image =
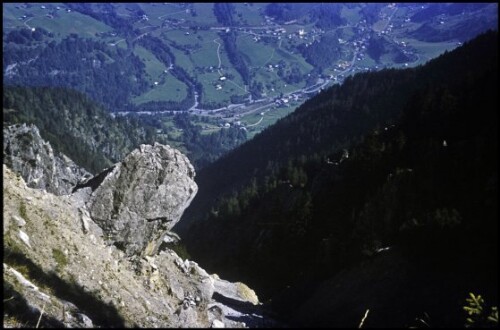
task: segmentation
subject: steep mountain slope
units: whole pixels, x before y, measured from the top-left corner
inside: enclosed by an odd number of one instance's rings
[[[114,111],[128,107],[131,96],[135,96],[146,91],[148,87],[145,77],[145,65],[138,56],[119,47],[111,47],[105,43],[86,38],[81,38],[75,33],[59,41],[53,36],[44,42],[38,42],[33,45],[8,42],[11,38],[7,38],[3,45],[4,55],[3,60],[5,66],[9,66],[11,70],[6,70],[4,76],[5,83],[10,86],[16,85],[27,86],[45,86],[73,88],[89,96],[95,101],[105,105],[109,111]]]
[[[286,316],[293,314],[302,298],[312,293],[316,282],[327,278],[348,266],[375,255],[385,246],[393,246],[410,264],[408,270],[431,266],[437,275],[430,278],[430,295],[414,297],[417,303],[407,303],[408,311],[393,321],[402,326],[427,307],[439,315],[439,307],[447,317],[436,318],[437,325],[455,325],[461,312],[458,296],[466,298],[467,290],[480,287],[496,302],[497,176],[498,32],[488,32],[450,53],[444,55],[419,68],[399,71],[393,70],[358,75],[339,86],[335,86],[308,101],[294,113],[198,174],[199,193],[175,230],[181,233],[190,253],[201,260],[211,269],[231,277],[241,276],[265,297],[274,297],[277,309]],[[325,309],[316,317],[297,316],[297,322],[307,325],[325,325],[344,309]],[[411,297],[394,285],[390,290],[392,297],[409,302]],[[352,289],[354,304],[366,294],[363,282]],[[441,291],[437,280],[453,273],[447,291]],[[417,292],[425,286],[425,272],[416,272],[414,279],[423,281],[414,284]],[[385,303],[378,306],[389,317],[391,304]],[[382,316],[372,326],[384,326]],[[282,298],[291,293],[296,299]],[[477,258],[481,255],[491,255],[491,258]]]
[[[242,283],[231,283],[209,274],[195,262],[182,259],[168,247],[159,252],[143,242],[162,240],[168,228],[164,220],[176,222],[196,191],[196,186],[192,181],[194,171],[184,155],[168,147],[156,144],[152,146],[142,145],[120,163],[114,165],[115,171],[106,171],[97,176],[89,187],[84,187],[70,195],[58,196],[28,187],[18,174],[3,166],[3,192],[4,196],[3,223],[4,256],[3,260],[4,296],[4,327],[83,327],[245,327],[244,320],[249,325],[262,324],[261,308],[255,292]],[[155,198],[161,198],[163,209],[151,210],[140,210],[136,207],[132,212],[115,215],[104,224],[95,211],[107,200],[103,191],[110,191],[125,204],[130,200],[140,198],[141,194],[147,195],[147,199],[159,203]],[[124,231],[134,229],[136,235],[114,236],[115,226]],[[164,193],[172,193],[175,197],[165,198]],[[158,219],[148,219],[152,211]],[[122,211],[120,202],[112,201],[118,205],[117,210]],[[137,170],[133,165],[139,165],[143,169]],[[120,182],[117,178],[126,179],[126,183]],[[95,200],[96,194],[101,200]]]

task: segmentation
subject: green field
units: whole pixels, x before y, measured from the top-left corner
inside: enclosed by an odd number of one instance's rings
[[[263,131],[267,127],[274,124],[280,119],[291,113],[296,109],[298,105],[297,103],[293,103],[288,107],[283,107],[271,108],[271,110],[267,110],[264,112],[264,116],[261,116],[260,112],[256,112],[242,117],[241,122],[247,126],[247,135],[248,139],[253,138],[257,134]],[[248,127],[248,125],[252,125],[258,123],[257,125]]]
[[[266,4],[259,3],[255,3],[251,5],[242,3],[234,3],[234,5],[236,12],[235,18],[237,18],[241,24],[248,25],[259,25],[264,22],[263,16],[260,15],[259,8],[264,8]]]
[[[194,75],[194,66],[191,60],[188,55],[184,54],[184,52],[173,47],[170,47],[170,49],[174,55],[175,57],[175,65],[177,65],[183,68],[184,69],[192,76]]]
[[[283,49],[277,49],[275,56],[281,60],[282,59],[286,62],[292,62],[298,64],[300,69],[302,73],[306,73],[310,72],[313,68],[313,66],[306,61],[302,56],[294,54],[291,54],[287,51]]]
[[[307,63],[301,55],[291,54],[285,50],[275,46],[267,45],[262,42],[255,43],[249,36],[239,38],[237,42],[238,47],[251,61],[250,65],[253,81],[260,82],[265,86],[270,84],[271,88],[265,87],[264,90],[268,96],[276,96],[281,92],[285,93],[296,90],[304,86],[304,83],[293,85],[286,84],[277,74],[277,70],[274,66],[282,60],[286,63],[297,63],[302,75],[311,71],[313,67]],[[269,70],[268,65],[273,65],[273,71]]]
[[[345,19],[349,22],[351,23],[355,23],[359,21],[361,19],[361,15],[359,13],[359,9],[358,7],[352,8],[343,7],[341,13],[341,17]]]
[[[123,49],[127,49],[127,46],[125,40],[120,39],[116,38],[116,39],[112,41],[112,43],[116,43],[116,47],[118,47]],[[123,41],[120,41],[121,40]]]
[[[164,83],[153,87],[147,92],[133,99],[134,104],[140,104],[151,101],[172,101],[177,102],[181,101],[186,98],[187,94],[187,86],[183,83],[178,80],[170,74],[167,74],[164,78]]]
[[[200,47],[188,55],[183,51],[173,47],[171,49],[176,59],[176,64],[182,67],[202,84],[203,88],[202,101],[207,103],[214,102],[219,103],[223,106],[229,104],[231,95],[245,95],[246,93],[243,81],[239,73],[235,70],[230,62],[224,49],[223,42],[215,31],[199,31],[195,34],[186,35],[180,31],[170,31],[164,34],[168,39],[167,43],[171,46],[171,41],[175,40],[179,44],[188,44],[187,40],[195,41]],[[221,66],[220,75],[218,70],[219,60],[217,53],[218,44],[212,40],[217,40],[220,45],[219,53]],[[224,81],[219,80],[221,74],[227,76],[233,77]],[[215,84],[220,84],[223,88],[217,91]],[[207,71],[212,67],[212,72]],[[180,39],[184,39],[181,43]]]
[[[209,25],[216,26],[214,25],[219,25],[213,12],[213,4],[209,3],[193,3],[192,5],[195,11],[197,16],[195,17],[191,17],[190,20],[193,20],[201,24]]]
[[[107,32],[113,30],[109,26],[89,16],[78,13],[73,11],[69,13],[65,11],[65,5],[55,3],[50,5],[46,4],[47,8],[52,7],[60,6],[61,10],[55,10],[41,9],[41,5],[38,4],[26,9],[19,9],[15,8],[14,4],[4,4],[4,21],[3,25],[9,29],[12,27],[28,27],[33,28],[42,27],[48,31],[53,33],[57,36],[63,38],[72,33],[75,33],[88,38],[96,38],[96,33]],[[34,17],[21,20],[18,18],[30,14],[34,15]],[[46,16],[50,12],[56,12],[52,19]]]
[[[263,120],[261,124],[264,128],[273,124],[278,120],[283,117],[293,112],[296,108],[297,107],[292,105],[289,107],[279,107],[265,113]]]
[[[16,27],[28,27],[23,23],[28,19],[19,19],[24,15],[34,15],[34,17],[38,17],[46,15],[49,11],[40,8],[40,5],[35,4],[30,6],[30,8],[21,8],[19,9],[15,7],[22,5],[19,3],[3,3],[3,27],[8,29]]]
[[[162,75],[164,75],[164,71],[168,68],[154,56],[151,52],[140,46],[136,46],[134,49],[134,53],[142,59],[145,64],[146,68],[145,69],[147,74],[150,78],[150,83],[152,83],[159,80]]]
[[[198,80],[203,86],[203,90],[202,97],[203,103],[214,102],[228,102],[230,97],[229,91],[227,89],[217,90],[214,84],[219,82],[219,75],[216,71],[211,73],[206,73],[198,75]]]
[[[280,79],[277,75],[275,71],[273,72],[269,72],[266,70],[258,70],[253,77],[253,81],[263,83],[261,84],[265,87],[264,88],[263,92],[267,94],[267,96],[276,95],[277,91],[272,91],[273,85],[274,84]]]
[[[164,116],[166,117],[162,117],[162,122],[164,131],[168,133],[172,138],[177,139],[181,137],[182,135],[182,130],[178,129],[175,125],[173,121],[173,116]]]
[[[203,84],[203,94],[202,98],[204,103],[212,102],[223,103],[224,106],[230,103],[230,97],[233,95],[243,95],[246,93],[228,80],[222,81],[219,80],[219,74],[215,71],[216,72],[199,74],[197,79]],[[219,90],[216,89],[215,84],[220,84],[223,88]]]
[[[378,65],[380,66],[381,64],[377,64],[370,56],[366,55],[365,56],[361,61],[355,61],[355,65],[362,67],[367,67],[372,68]]]
[[[146,72],[149,79],[149,83],[153,86],[151,90],[133,99],[134,104],[141,104],[150,101],[173,101],[178,102],[183,100],[187,95],[187,87],[184,83],[173,77],[170,72],[166,73],[164,71],[168,68],[163,64],[150,52],[141,46],[135,46],[134,53],[142,59],[146,66]],[[155,86],[153,82],[164,82]]]
[[[168,39],[167,44],[172,45],[171,41],[175,41],[179,44],[189,45],[188,44],[196,45],[197,49],[191,51],[189,55],[188,55],[183,51],[174,47],[170,47],[176,58],[176,65],[183,67],[186,71],[192,75],[195,75],[195,68],[199,68],[204,70],[210,67],[217,69],[219,62],[217,55],[217,51],[218,45],[212,40],[216,39],[221,44],[220,49],[221,65],[230,68],[232,67],[224,51],[223,43],[215,32],[211,31],[199,31],[195,34],[186,35],[180,31],[170,31],[164,34]]]
[[[185,35],[185,31],[166,31],[161,33],[161,38],[168,44],[176,59],[176,65],[178,65],[185,69],[189,74],[194,75],[196,67],[200,68],[212,66],[216,68],[218,64],[217,51],[217,44],[212,41],[218,38],[218,35],[212,31],[199,31],[195,34]],[[173,42],[182,45],[199,45],[198,49],[194,50],[188,55],[182,50],[172,46]],[[222,51],[223,46],[221,46],[221,53]],[[223,43],[219,40],[221,44]]]
[[[138,3],[142,10],[145,12],[149,19],[146,24],[156,25],[160,25],[164,19],[173,19],[171,18],[180,19],[188,19],[192,16],[188,13],[186,13],[186,8],[181,8],[181,4],[169,3]]]
[[[419,60],[412,65],[417,65],[426,63],[427,61],[440,55],[446,51],[450,51],[458,46],[455,41],[447,42],[442,42],[432,43],[415,40],[415,39],[402,38],[399,40],[407,42],[410,46],[415,48],[419,56]]]
[[[192,116],[191,118],[193,124],[198,126],[202,128],[201,134],[204,135],[208,135],[217,132],[221,129],[223,129],[221,127],[214,123],[210,123],[206,122],[200,120],[200,118],[196,116]]]
[[[123,4],[118,4],[114,6],[115,12],[118,13],[116,14],[122,18],[126,18],[131,17],[131,15],[130,11],[125,8],[127,6]]]
[[[242,78],[238,71],[236,71],[230,62],[228,57],[226,53],[222,51],[221,51],[220,55],[222,67],[223,69],[221,70],[222,74],[231,76],[234,77],[230,79],[232,86],[235,87],[238,94],[242,93],[246,93],[244,87],[244,83]],[[234,85],[236,84],[237,86]]]
[[[236,44],[239,51],[246,56],[245,58],[251,60],[250,67],[254,67],[259,68],[263,66],[273,58],[275,51],[275,47],[270,46],[265,44],[261,41],[255,42],[250,35],[241,35],[237,40]]]
[[[207,43],[200,44],[201,48],[191,53],[189,57],[196,68],[197,67],[208,67],[212,66],[216,69],[219,63],[217,55],[217,44],[214,42],[205,42]],[[223,47],[221,45],[221,50]]]
[[[189,30],[168,30],[163,33],[164,36],[168,39],[176,42],[177,44],[182,45],[194,45],[197,43],[201,43],[199,42],[201,41],[197,40],[197,35],[193,33]]]

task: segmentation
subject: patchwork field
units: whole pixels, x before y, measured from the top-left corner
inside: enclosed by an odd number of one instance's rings
[[[348,4],[339,9],[339,17],[329,17],[317,11],[328,4],[301,5],[297,7],[280,4],[272,12],[267,3],[237,3],[220,6],[218,17],[213,3],[84,3],[69,10],[68,5],[61,3],[12,3],[3,5],[3,18],[4,36],[14,30],[24,31],[23,38],[29,39],[29,30],[41,27],[55,35],[28,41],[31,47],[44,47],[52,40],[58,41],[75,32],[79,37],[103,41],[106,45],[126,51],[116,53],[125,56],[131,52],[140,57],[145,72],[128,77],[128,82],[138,78],[149,88],[140,95],[127,100],[139,107],[157,101],[184,102],[179,110],[192,109],[211,117],[209,110],[216,108],[230,108],[215,115],[235,119],[238,111],[243,115],[253,108],[247,103],[235,110],[230,104],[256,101],[266,103],[265,117],[259,117],[261,111],[244,116],[243,122],[250,125],[260,120],[259,124],[248,128],[251,135],[293,110],[295,106],[273,109],[275,101],[292,92],[300,93],[325,81],[327,85],[361,71],[381,69],[385,67],[409,67],[422,64],[459,45],[455,38],[439,42],[422,41],[433,31],[452,34],[456,28],[470,21],[470,28],[493,21],[498,7],[494,4],[481,6],[482,10],[474,11],[472,7],[459,15],[441,14],[419,21],[410,18],[428,7],[408,4],[376,4],[369,11],[366,4]],[[144,48],[137,40],[145,36],[156,37],[169,49],[178,78],[155,56],[155,45]],[[309,54],[307,48],[326,39],[339,41],[338,61],[328,61],[329,54]],[[384,39],[384,52],[376,62],[367,51],[373,37]],[[196,85],[202,91],[195,103],[186,102],[186,97]],[[228,46],[223,43],[225,33],[236,33],[236,42]],[[401,62],[401,54],[405,54],[412,61],[396,63],[396,57]],[[416,31],[426,23],[429,27],[421,36]],[[247,68],[249,83],[246,87],[242,76]],[[219,128],[200,123],[209,132]],[[112,63],[116,60],[105,55],[106,63]],[[324,49],[319,46],[308,49]]]

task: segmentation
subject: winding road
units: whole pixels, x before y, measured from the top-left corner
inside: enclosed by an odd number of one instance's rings
[[[172,15],[177,14],[182,12],[186,12],[186,10],[182,10],[180,11],[172,13],[168,13],[160,16],[157,18],[160,19],[163,17]]]
[[[216,41],[220,38],[217,38],[212,41],[218,45],[217,49],[218,65],[218,69],[219,75],[223,76],[222,75],[222,74],[220,70],[221,68],[221,63],[220,52],[220,48],[221,44],[218,42]]]
[[[28,22],[34,18],[36,17],[30,17],[30,18],[23,22],[23,23],[27,28],[31,30],[33,28],[26,23]]]
[[[261,123],[264,117],[262,115],[258,122],[255,122],[257,123],[247,125],[246,127],[250,127],[255,126]]]

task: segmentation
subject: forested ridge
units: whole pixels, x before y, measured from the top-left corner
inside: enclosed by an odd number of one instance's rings
[[[5,85],[44,86],[56,86],[76,89],[88,95],[94,100],[106,106],[109,111],[125,110],[133,106],[128,102],[131,95],[138,95],[146,91],[148,86],[143,76],[145,75],[145,65],[139,58],[129,51],[118,47],[110,48],[105,43],[79,37],[78,35],[73,34],[58,42],[53,40],[47,45],[38,45],[27,52],[25,47],[4,47],[4,70],[6,64],[16,64],[13,70],[15,74],[5,75]],[[30,65],[24,65],[31,60]]]
[[[190,117],[187,113],[183,113],[175,115],[174,119],[175,125],[183,130],[182,141],[186,149],[186,153],[191,161],[197,169],[206,166],[214,161],[224,154],[247,140],[246,131],[238,127],[223,128],[216,132],[203,136],[201,127],[192,123]]]
[[[410,261],[441,274],[453,274],[445,295],[429,278],[429,291],[437,297],[435,302],[426,301],[423,293],[408,305],[424,304],[438,314],[433,321],[444,326],[463,325],[457,303],[464,291],[480,288],[496,302],[497,246],[497,181],[498,33],[491,31],[416,69],[394,70],[359,74],[309,100],[293,113],[221,159],[199,172],[197,180],[200,191],[177,228],[193,258],[207,265],[209,270],[248,282],[267,298],[274,297],[288,286],[292,288],[305,279],[321,280],[374,255],[385,246],[396,247]],[[403,322],[416,310],[411,309],[392,320]],[[292,317],[289,301],[275,303]]]
[[[42,29],[32,32],[27,30],[15,31],[8,33],[6,40],[9,44],[4,49],[4,70],[10,72],[4,76],[6,85],[41,86],[48,86],[72,88],[87,94],[95,101],[105,106],[110,112],[127,111],[153,111],[186,109],[194,104],[194,91],[196,83],[186,72],[182,67],[175,65],[171,72],[173,76],[188,85],[188,92],[186,97],[179,102],[169,101],[152,101],[137,105],[131,102],[132,98],[144,93],[152,87],[147,82],[144,62],[129,49],[124,49],[119,47],[113,48],[102,42],[72,34],[58,42],[49,38],[45,43],[35,43],[31,46],[33,40],[41,41],[48,34]],[[175,64],[175,58],[168,46],[161,42],[158,38],[147,36],[136,43],[153,52],[156,58],[167,67]],[[7,70],[7,65],[12,68]]]
[[[171,130],[166,130],[167,134],[157,134],[157,130],[163,131],[164,127],[156,116],[118,116],[114,118],[102,107],[80,92],[62,87],[32,87],[6,86],[4,90],[3,103],[4,125],[19,123],[33,123],[39,128],[43,138],[49,141],[56,150],[67,155],[79,165],[96,174],[119,160],[140,144],[158,142],[164,144],[176,145],[185,152],[198,170],[247,140],[246,132],[238,127],[225,128],[209,134],[202,134],[201,126],[194,124],[187,113],[173,116],[173,121],[177,129],[182,130],[183,134],[178,137],[173,137],[168,134]]]
[[[65,154],[81,166],[95,174],[123,158],[126,154],[142,143],[153,143],[156,138],[156,132],[152,127],[140,123],[137,119],[119,116],[114,118],[104,109],[82,93],[67,88],[49,87],[29,87],[9,86],[3,88],[3,103],[4,125],[19,123],[32,123],[38,127],[43,138],[51,143],[54,149]]]

